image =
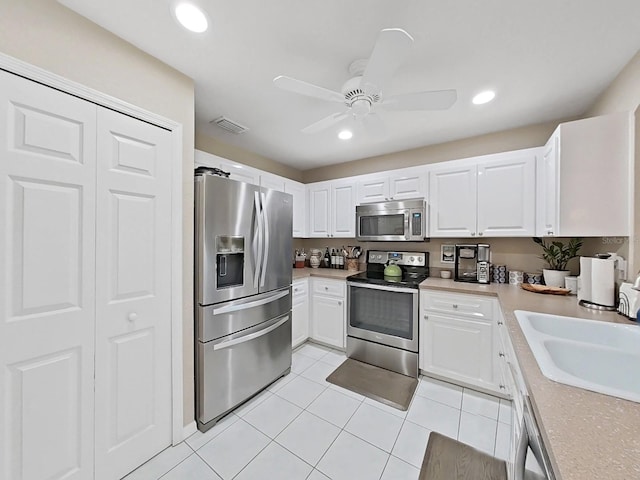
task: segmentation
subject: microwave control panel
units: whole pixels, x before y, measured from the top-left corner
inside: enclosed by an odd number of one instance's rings
[[[411,235],[414,236],[421,235],[422,233],[422,213],[418,212],[413,212],[411,215]]]

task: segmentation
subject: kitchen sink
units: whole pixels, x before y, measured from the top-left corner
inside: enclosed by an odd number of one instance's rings
[[[547,378],[565,384],[629,400],[640,403],[640,376],[637,369],[640,364],[640,327],[633,325],[626,325],[525,311],[514,311],[515,315],[538,364],[542,372]]]

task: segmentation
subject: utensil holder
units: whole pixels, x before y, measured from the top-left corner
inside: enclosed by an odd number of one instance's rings
[[[358,258],[346,258],[346,261],[347,271],[358,271]]]

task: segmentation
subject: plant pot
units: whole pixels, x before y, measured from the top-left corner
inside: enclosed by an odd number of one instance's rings
[[[565,288],[565,277],[570,275],[570,270],[557,270],[543,269],[543,275],[545,283],[548,286],[563,288]]]

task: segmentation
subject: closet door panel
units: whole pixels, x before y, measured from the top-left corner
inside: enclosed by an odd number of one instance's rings
[[[168,218],[171,207],[170,164],[171,145],[170,133],[160,128],[105,109],[98,109],[98,122],[97,247],[96,400],[96,479],[120,478],[171,444],[171,297],[171,223]]]
[[[51,478],[84,479],[93,477],[93,402],[95,281],[95,136],[96,106],[28,80],[0,71],[0,241],[0,445],[0,480],[14,480]]]

